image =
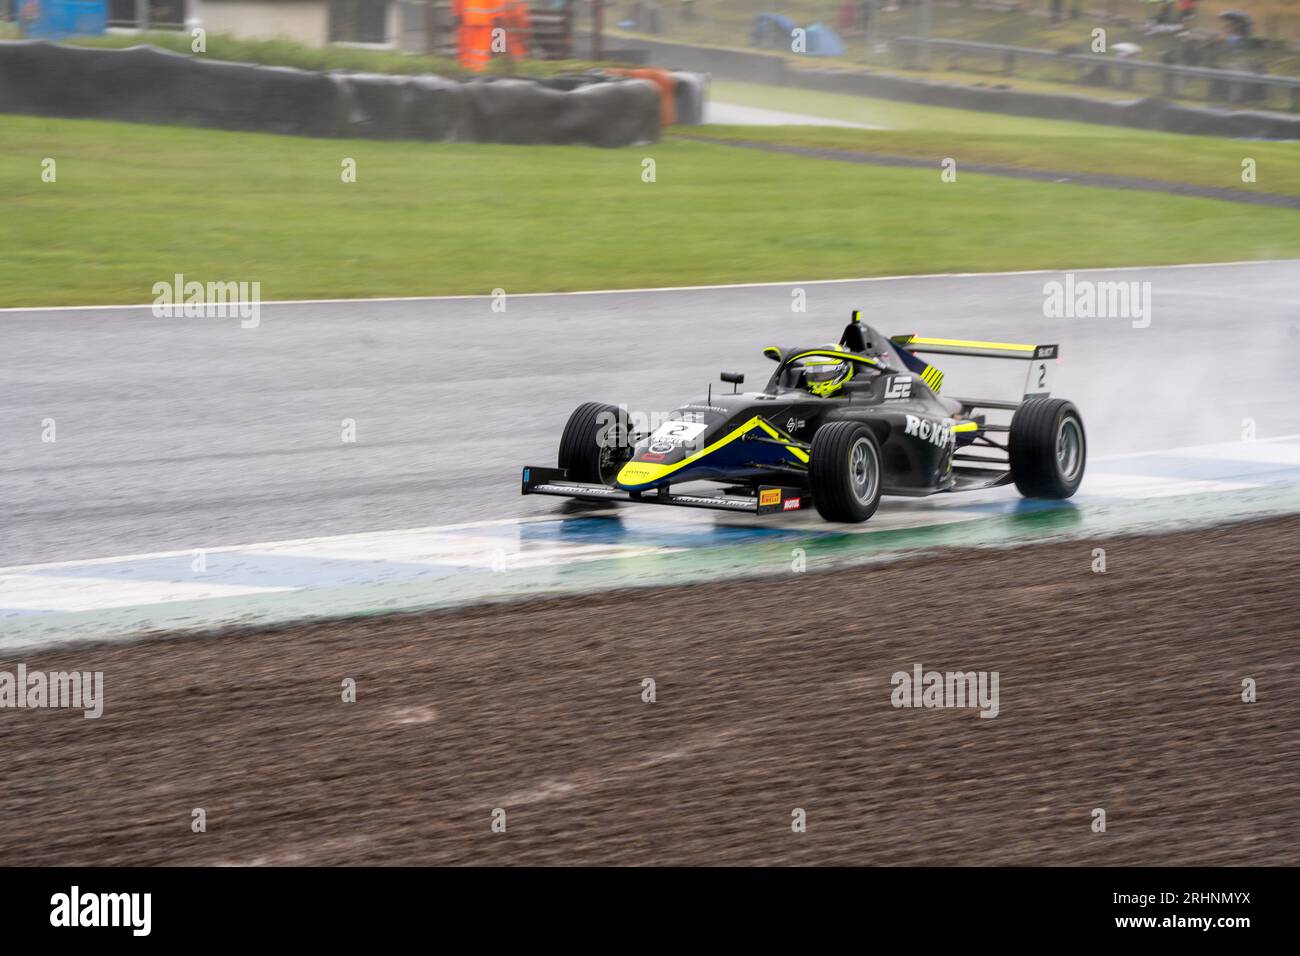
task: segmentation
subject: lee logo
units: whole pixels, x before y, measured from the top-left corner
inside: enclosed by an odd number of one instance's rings
[[[894,399],[904,399],[910,397],[912,384],[912,378],[909,376],[894,376],[888,381],[885,392],[885,398]]]

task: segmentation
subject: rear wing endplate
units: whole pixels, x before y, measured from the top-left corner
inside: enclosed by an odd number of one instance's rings
[[[1021,344],[924,337],[913,334],[892,336],[893,343],[912,353],[942,354],[1018,360],[1031,363],[1027,375],[1024,392],[1024,400],[1049,397],[1051,364],[1059,355],[1059,346],[1055,344]]]

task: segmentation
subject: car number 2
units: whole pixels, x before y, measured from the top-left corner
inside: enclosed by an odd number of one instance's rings
[[[652,442],[668,442],[674,444],[679,444],[691,441],[707,428],[705,423],[691,422],[674,420],[663,423],[651,436]]]

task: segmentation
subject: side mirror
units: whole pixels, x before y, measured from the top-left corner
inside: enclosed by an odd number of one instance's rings
[[[720,378],[724,382],[733,384],[733,395],[738,391],[738,386],[744,382],[744,376],[742,373],[728,372],[722,372]]]

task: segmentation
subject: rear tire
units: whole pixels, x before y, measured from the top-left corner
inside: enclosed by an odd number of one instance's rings
[[[1061,399],[1029,399],[1018,407],[1012,418],[1008,443],[1011,474],[1022,496],[1033,498],[1066,499],[1075,493],[1082,479],[1086,462],[1086,436],[1080,415],[1072,403]]]
[[[633,445],[629,444],[630,430],[626,412],[617,406],[601,403],[589,402],[581,405],[571,414],[562,434],[558,455],[558,466],[565,470],[569,480],[587,483],[612,484],[623,464],[631,458]]]
[[[809,481],[815,507],[826,521],[858,523],[869,519],[878,507],[882,486],[882,461],[878,441],[870,428],[861,422],[842,421],[825,424],[813,435],[809,465]]]

